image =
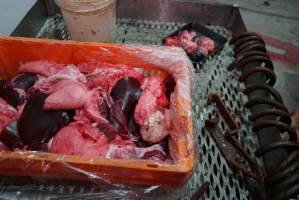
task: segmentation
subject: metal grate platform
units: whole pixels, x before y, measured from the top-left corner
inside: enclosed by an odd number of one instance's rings
[[[215,107],[207,104],[207,95],[213,92],[219,94],[224,99],[226,104],[231,110],[235,112],[237,120],[241,124],[240,139],[250,154],[254,157],[254,150],[258,143],[254,133],[251,130],[251,123],[248,118],[250,111],[243,106],[247,100],[247,96],[242,93],[244,85],[237,81],[238,72],[229,72],[226,68],[232,61],[233,50],[227,43],[222,51],[210,58],[200,65],[196,66],[196,72],[195,91],[193,92],[194,130],[195,128],[194,136],[197,148],[197,157],[198,161],[195,168],[194,173],[188,182],[184,187],[173,190],[167,190],[153,187],[144,189],[145,188],[118,187],[110,188],[107,193],[107,188],[103,189],[98,187],[74,182],[52,181],[43,182],[26,178],[17,179],[8,177],[0,179],[0,198],[9,199],[15,199],[16,193],[18,199],[125,199],[166,199],[182,199],[189,200],[194,193],[201,185],[205,181],[210,181],[210,186],[203,199],[210,200],[226,199],[235,200],[245,200],[250,199],[241,175],[231,170],[212,138],[204,128],[204,122],[213,111]],[[160,45],[163,38],[184,25],[180,23],[162,23],[154,21],[143,21],[127,19],[117,19],[117,34],[114,40],[117,43],[127,43],[150,44]],[[37,36],[41,38],[62,39],[71,39],[64,25],[61,15],[57,15],[48,19]],[[207,26],[217,32],[230,39],[231,33],[225,28],[218,26]],[[228,127],[221,120],[221,127],[223,130]],[[256,161],[262,165],[260,158]],[[141,192],[134,193],[134,189]]]

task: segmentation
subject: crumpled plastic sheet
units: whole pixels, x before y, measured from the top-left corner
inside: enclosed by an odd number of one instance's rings
[[[139,45],[122,45],[100,44],[99,48],[97,44],[93,44],[72,42],[51,41],[47,40],[44,47],[44,40],[36,39],[31,39],[0,37],[0,66],[3,76],[13,75],[19,63],[24,62],[41,59],[48,59],[58,63],[71,63],[76,64],[83,60],[88,61],[100,60],[104,57],[104,61],[113,60],[114,64],[126,64],[130,66],[130,61],[135,64],[142,61],[138,67],[145,65],[158,68],[165,71],[173,77],[176,82],[175,92],[172,95],[170,109],[174,113],[173,126],[170,131],[172,147],[171,156],[173,160],[172,165],[183,164],[183,168],[187,166],[192,167],[196,162],[193,134],[186,134],[194,131],[191,123],[185,124],[187,119],[192,119],[192,113],[191,96],[194,85],[194,77],[193,66],[183,50],[178,48],[172,47],[145,46]],[[31,151],[25,152],[20,151],[14,152],[2,151],[0,154],[0,173],[6,175],[18,175],[30,177],[39,182],[40,186],[35,185],[30,188],[26,188],[11,186],[11,189],[16,191],[16,195],[21,192],[21,196],[27,192],[30,197],[30,191],[36,190],[40,190],[42,185],[53,184],[63,184],[67,182],[60,180],[62,175],[59,175],[59,180],[51,179],[57,175],[56,173],[49,174],[49,169],[61,169],[65,176],[62,178],[67,180],[73,176],[82,178],[89,181],[88,185],[97,187],[94,191],[79,193],[71,193],[59,192],[52,195],[48,195],[48,199],[154,199],[175,199],[179,197],[178,195],[181,186],[177,186],[170,188],[165,188],[159,184],[148,186],[118,184],[109,180],[110,175],[98,171],[95,173],[81,168],[79,164],[75,166],[65,161],[71,156],[63,155],[56,155],[48,153]],[[66,181],[74,185],[86,184],[85,182],[75,181]],[[15,176],[13,178],[16,184],[24,178]],[[84,160],[96,163],[96,158],[84,158]],[[160,175],[162,179],[169,179],[171,175],[166,174]],[[0,196],[1,198],[8,199],[15,199],[15,197],[5,196]],[[119,177],[123,182],[122,173],[120,168],[118,173]],[[157,163],[142,161],[146,163],[159,165],[162,163]],[[57,50],[57,53],[53,52],[57,47],[66,51]],[[179,139],[183,143],[179,145],[176,144]],[[130,179],[130,174],[126,174],[126,178]],[[75,163],[77,157],[72,157]],[[70,172],[76,172],[71,175],[67,174]],[[65,53],[65,57],[58,54]],[[121,162],[121,160],[114,160],[114,162]],[[115,52],[117,52],[123,55],[116,55]],[[119,48],[121,51],[114,51]],[[26,54],[27,50],[31,52]],[[35,162],[39,159],[39,163]],[[119,59],[123,56],[124,59]]]

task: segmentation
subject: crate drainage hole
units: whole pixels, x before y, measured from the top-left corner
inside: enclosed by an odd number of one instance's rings
[[[147,167],[154,168],[158,168],[158,165],[154,164],[147,164]]]

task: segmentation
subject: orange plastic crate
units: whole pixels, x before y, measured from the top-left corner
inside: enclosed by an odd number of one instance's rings
[[[8,37],[0,37],[0,67],[1,77],[8,78],[15,74],[20,63],[25,62],[43,59],[51,60],[58,63],[75,64],[91,61],[99,61],[108,62],[114,64],[124,64],[134,67],[141,67],[151,73],[157,73],[164,77],[168,73],[180,73],[185,74],[184,87],[180,88],[182,84],[178,84],[174,92],[184,91],[185,97],[177,95],[175,100],[177,108],[177,114],[184,127],[181,127],[182,135],[174,140],[176,152],[175,156],[177,160],[176,164],[170,164],[158,163],[142,160],[124,160],[101,158],[96,158],[73,156],[31,151],[23,152],[18,152],[4,151],[0,152],[0,174],[18,176],[35,176],[53,178],[81,180],[99,180],[104,179],[114,183],[169,186],[175,186],[183,184],[191,173],[194,163],[194,150],[192,120],[191,114],[190,79],[188,69],[190,62],[185,54],[181,49],[170,47],[144,46],[138,45],[125,45],[111,44],[89,43],[70,41],[63,41]]]

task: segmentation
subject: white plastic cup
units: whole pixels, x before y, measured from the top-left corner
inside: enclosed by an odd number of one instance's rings
[[[60,8],[68,30],[70,33],[72,40],[84,41],[103,42],[112,42],[115,33],[116,27],[116,0],[55,0],[56,3]]]

